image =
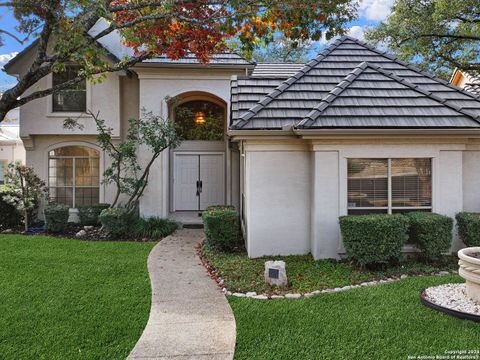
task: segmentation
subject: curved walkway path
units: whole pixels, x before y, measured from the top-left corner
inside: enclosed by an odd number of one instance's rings
[[[236,337],[236,329],[235,320],[231,309],[225,297],[221,292],[218,286],[209,276],[196,254],[195,246],[203,238],[203,229],[182,229],[158,243],[148,257],[148,268],[150,276],[152,289],[152,301],[149,320],[139,340],[129,356],[130,360],[173,359],[177,360],[190,359],[233,359]]]

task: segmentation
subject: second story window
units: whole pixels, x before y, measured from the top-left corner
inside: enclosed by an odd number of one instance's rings
[[[86,112],[86,80],[83,80],[70,88],[58,91],[52,95],[52,112]],[[60,84],[75,78],[77,75],[79,67],[73,66],[67,66],[65,72],[55,73],[52,74],[53,80],[52,79],[53,86]]]

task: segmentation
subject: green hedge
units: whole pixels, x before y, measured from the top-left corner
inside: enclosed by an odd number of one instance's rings
[[[147,219],[140,218],[136,221],[133,232],[136,237],[143,237],[151,239],[159,239],[167,236],[171,234],[178,229],[178,225],[176,222],[166,219],[155,217],[145,218]]]
[[[408,218],[400,214],[387,215],[386,213],[379,215],[353,215],[340,217],[339,221],[344,244],[348,257],[363,266],[379,264],[384,264],[400,259],[402,248],[408,237]]]
[[[18,212],[14,206],[4,201],[3,196],[15,196],[15,188],[9,185],[0,186],[0,228],[4,229],[21,225],[22,221],[22,215]]]
[[[99,216],[99,219],[105,230],[109,233],[116,236],[124,236],[129,234],[133,231],[132,226],[135,223],[132,217],[125,208],[118,207],[116,208],[109,208],[102,210]]]
[[[461,239],[464,244],[468,247],[476,246],[480,246],[480,213],[460,212],[456,216],[458,231]]]
[[[450,249],[452,242],[452,235],[453,221],[450,217],[434,213],[422,212],[412,212],[405,215],[408,217],[410,226],[409,234],[411,242],[417,246],[422,252],[422,256],[428,260],[434,260],[440,258],[442,254]]]
[[[47,205],[44,210],[45,223],[45,227],[47,231],[57,233],[65,231],[68,224],[69,212],[69,207],[66,205],[56,204],[51,205]]]
[[[209,208],[203,212],[202,216],[207,245],[226,251],[232,250],[238,243],[241,237],[239,215],[237,211],[233,207],[223,206],[217,206]]]
[[[101,203],[100,204],[92,205],[78,206],[78,214],[81,225],[100,225],[99,217],[100,213],[105,209],[109,208],[111,204]]]

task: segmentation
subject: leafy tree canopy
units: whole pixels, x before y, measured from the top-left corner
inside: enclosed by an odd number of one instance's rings
[[[97,75],[129,68],[140,61],[161,55],[176,59],[193,52],[200,61],[207,63],[211,55],[225,50],[227,42],[232,39],[236,39],[241,51],[248,56],[259,43],[268,44],[273,40],[274,34],[280,33],[291,39],[303,41],[319,39],[324,32],[328,39],[344,32],[344,26],[355,17],[357,1],[345,0],[100,0],[15,0],[0,2],[0,6],[12,8],[18,23],[18,30],[27,37],[36,36],[38,41],[31,64],[16,86],[6,91],[0,100],[0,122],[9,110],[33,100],[70,87],[86,78],[97,81],[103,79]],[[108,57],[104,49],[96,41],[115,31],[119,31],[126,45],[134,49],[134,56],[117,61]],[[77,77],[46,89],[41,89],[25,94],[26,90],[49,73],[65,71],[65,65],[72,62],[81,65]],[[109,24],[105,29],[94,35],[88,33],[101,17]],[[2,31],[0,26],[0,37],[11,36],[7,31]]]
[[[443,77],[448,78],[453,68],[457,67],[471,73],[479,73],[480,69],[480,1],[476,0],[396,0],[390,16],[376,28],[368,31],[366,35],[367,39],[376,42],[383,42],[400,56],[403,60],[415,63],[422,68]]]

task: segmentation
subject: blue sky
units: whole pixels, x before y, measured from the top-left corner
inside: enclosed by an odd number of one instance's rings
[[[375,26],[378,22],[383,20],[388,17],[392,5],[395,0],[360,0],[359,11],[359,19],[351,23],[349,29],[349,35],[363,40],[365,30],[370,26]],[[0,47],[0,68],[19,52],[27,46],[29,42],[21,44],[8,37],[4,37],[5,44]],[[1,28],[9,31],[17,35],[21,38],[22,36],[15,29],[16,22],[11,11],[4,8],[0,8],[0,23]],[[15,78],[9,76],[0,70],[0,91],[9,88],[15,84]],[[319,42],[323,45],[328,43],[324,40]]]

